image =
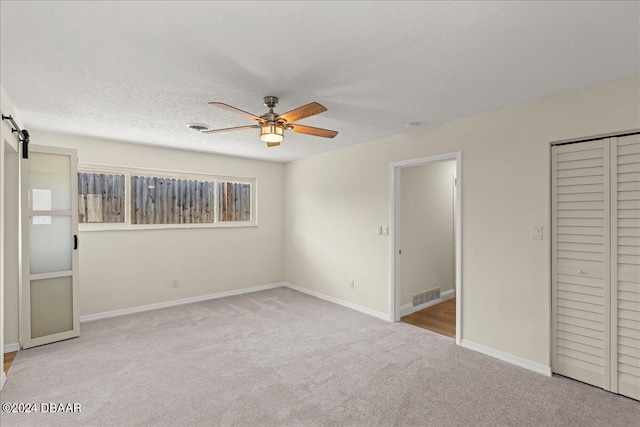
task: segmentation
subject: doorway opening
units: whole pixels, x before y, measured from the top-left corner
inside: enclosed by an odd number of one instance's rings
[[[461,309],[462,303],[461,258],[461,152],[455,153],[391,163],[392,214],[391,229],[392,238],[391,269],[391,313],[394,321],[403,321],[454,338],[459,345],[462,337]]]

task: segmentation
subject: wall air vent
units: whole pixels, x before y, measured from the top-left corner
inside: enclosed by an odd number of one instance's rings
[[[415,307],[423,304],[440,298],[440,286],[429,290],[427,290],[417,294],[414,294],[412,298],[412,306]]]

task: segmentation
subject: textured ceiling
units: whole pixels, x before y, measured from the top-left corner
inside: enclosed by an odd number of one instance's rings
[[[640,73],[640,3],[634,2],[276,2],[70,2],[1,1],[1,81],[28,128],[277,161],[287,161],[407,131],[410,121],[428,126],[560,92]],[[206,104],[217,100],[257,114],[267,112],[261,101],[266,94],[280,97],[279,113],[316,100],[329,110],[299,123],[337,130],[341,133],[332,140],[287,132],[281,147],[267,148],[254,129],[206,136],[186,129],[186,122],[203,122],[216,128],[252,124],[247,120]]]

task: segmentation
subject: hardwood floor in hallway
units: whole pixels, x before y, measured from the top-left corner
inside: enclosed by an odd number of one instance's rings
[[[456,331],[456,298],[452,298],[435,305],[426,308],[408,315],[401,318],[401,321],[450,337],[455,337]]]
[[[11,352],[9,353],[4,353],[3,370],[6,373],[9,369],[14,359],[17,352]]]

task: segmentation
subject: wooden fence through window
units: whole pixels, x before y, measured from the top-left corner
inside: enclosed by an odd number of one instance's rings
[[[125,175],[90,173],[78,173],[78,201],[79,223],[124,223],[125,215]]]
[[[218,190],[219,206],[220,211],[219,216],[219,221],[251,221],[251,188],[250,184],[242,183],[219,182]]]
[[[132,174],[131,181],[131,224],[173,224],[214,223],[214,187],[212,182],[204,181],[138,176]]]

